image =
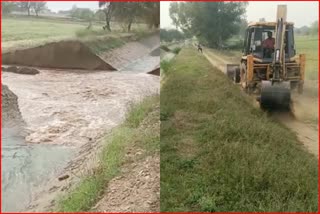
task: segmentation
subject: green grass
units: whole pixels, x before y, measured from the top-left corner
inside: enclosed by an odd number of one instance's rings
[[[171,64],[170,61],[166,60],[162,60],[160,63],[161,70],[165,73],[167,73],[169,69]]]
[[[97,38],[93,37],[89,39],[83,40],[83,43],[87,45],[94,53],[99,55],[100,54],[109,50],[112,49],[119,47],[125,44],[127,41],[126,39],[119,36],[120,37],[105,37]]]
[[[296,36],[295,38],[297,54],[302,53],[306,54],[306,71],[305,76],[306,74],[306,79],[313,80],[318,80],[318,75],[319,71],[318,70],[318,63],[319,59],[318,52],[318,36]]]
[[[134,24],[130,33],[124,32],[119,23],[112,23],[112,32],[107,31],[102,29],[103,23],[94,23],[91,29],[86,29],[88,22],[83,22],[53,18],[48,18],[40,17],[38,18],[25,16],[21,17],[17,17],[7,17],[2,19],[2,51],[5,52],[19,48],[26,48],[41,45],[50,42],[68,39],[85,41],[97,53],[99,53],[120,46],[126,42],[129,35],[132,35],[132,40],[139,39],[150,34],[150,32],[145,24]]]
[[[179,53],[181,50],[181,48],[179,47],[174,48],[172,51],[174,54],[179,54]]]
[[[86,25],[85,24],[68,22],[64,23],[60,21],[55,22],[42,19],[30,18],[21,19],[17,18],[6,18],[1,20],[2,22],[2,42],[24,40],[31,40],[48,38],[66,36],[68,37],[75,36],[75,32],[79,30],[84,29]]]
[[[130,147],[137,147],[145,149],[147,154],[152,154],[159,151],[160,138],[159,133],[159,128],[155,127],[159,120],[159,114],[156,113],[155,109],[159,108],[159,96],[152,96],[144,99],[140,104],[132,106],[132,108],[128,114],[125,123],[112,131],[111,136],[108,135],[99,158],[99,167],[95,170],[93,174],[85,176],[79,184],[70,192],[62,198],[59,198],[56,211],[61,212],[71,212],[90,211],[100,198],[107,186],[109,181],[120,173],[121,167],[125,160],[126,149]]]
[[[213,67],[204,57],[193,49],[183,49],[177,57],[173,59],[172,64],[167,74],[167,79],[161,89],[161,115],[161,211],[309,211],[317,211],[318,207],[318,172],[317,159],[306,151],[304,147],[297,141],[295,134],[280,124],[271,120],[264,112],[252,106],[252,100],[248,97],[226,78],[224,74]]]

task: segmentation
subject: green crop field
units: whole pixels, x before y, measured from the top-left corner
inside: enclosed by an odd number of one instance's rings
[[[318,52],[318,47],[319,43],[318,36],[296,36],[295,40],[296,44],[296,49],[298,54],[301,53],[305,53],[306,55],[306,79],[314,80],[318,80],[318,63],[319,59]]]
[[[114,38],[126,37],[129,34],[123,30],[123,26],[119,23],[115,22],[111,23],[112,33],[102,29],[104,22],[94,22],[90,30],[86,29],[89,24],[88,22],[75,21],[71,20],[58,18],[34,17],[29,17],[25,16],[21,17],[17,16],[18,17],[4,17],[2,20],[2,51],[4,52],[20,48],[26,48],[43,44],[48,42],[59,41],[65,39],[77,39],[99,36],[104,36]],[[132,30],[131,34],[143,36],[147,31],[147,25],[137,23],[132,26]]]
[[[54,37],[61,37],[63,36],[68,37],[75,36],[75,32],[82,29],[86,27],[87,23],[67,22],[57,21],[51,20],[32,18],[3,18],[2,21],[2,41],[5,42],[10,41],[27,40],[46,39]]]
[[[160,98],[161,106],[161,202],[161,211],[204,211],[213,212],[240,211],[244,212],[253,211],[296,211],[305,212],[318,210],[318,171],[317,158],[307,152],[303,146],[298,142],[294,133],[279,123],[273,120],[264,112],[253,106],[251,99],[243,94],[236,85],[232,84],[223,73],[213,67],[205,58],[194,49],[183,49],[180,53],[173,59],[166,73],[166,79],[161,88]]]

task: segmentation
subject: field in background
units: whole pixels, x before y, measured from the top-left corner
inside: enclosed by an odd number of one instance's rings
[[[73,38],[81,38],[91,36],[102,36],[119,37],[128,35],[128,33],[123,31],[123,26],[117,23],[110,23],[113,30],[111,33],[102,29],[104,22],[94,22],[90,30],[86,29],[89,23],[58,18],[47,18],[43,17],[39,18],[25,16],[21,17],[17,16],[18,17],[6,17],[2,19],[2,51],[4,52],[13,49],[18,48],[35,46],[50,42]],[[132,27],[132,34],[140,34],[147,30],[147,26],[144,24],[134,24]]]
[[[318,80],[318,63],[319,59],[318,52],[318,44],[319,46],[318,36],[297,36],[295,37],[296,49],[297,53],[305,53],[306,55],[306,79],[313,80]]]

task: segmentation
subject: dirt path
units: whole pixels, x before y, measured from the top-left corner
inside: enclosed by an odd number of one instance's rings
[[[291,113],[274,113],[272,116],[283,124],[297,134],[299,141],[305,145],[309,152],[319,157],[318,131],[318,100],[316,96],[311,96],[307,93],[302,94],[304,95],[293,94],[293,109]],[[223,72],[226,73],[226,64],[233,64],[235,63],[231,57],[219,55],[213,50],[205,48],[203,54],[209,61],[212,65],[218,68]],[[313,84],[307,81],[306,81],[306,84]]]
[[[160,212],[160,203],[159,205],[160,197],[160,155],[155,155],[153,156],[149,156],[138,161],[135,161],[125,165],[121,171],[121,175],[111,180],[107,188],[104,197],[99,202],[94,209],[99,212]],[[140,151],[135,151],[134,155],[138,157],[143,153]]]

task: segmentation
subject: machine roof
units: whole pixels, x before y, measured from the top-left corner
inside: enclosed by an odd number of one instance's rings
[[[250,22],[248,25],[248,27],[253,26],[269,26],[273,27],[276,26],[277,23],[275,22]],[[294,25],[294,23],[292,22],[285,22],[286,25]]]

